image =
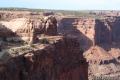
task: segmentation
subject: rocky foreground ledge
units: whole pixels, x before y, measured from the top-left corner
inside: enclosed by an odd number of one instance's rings
[[[0,65],[0,79],[3,80],[75,80],[87,80],[88,78],[88,65],[85,59],[84,57],[83,59],[83,52],[80,47],[79,43],[76,38],[69,38],[64,37],[64,38],[59,39],[52,44],[43,45],[34,45],[34,48],[36,48],[39,46],[39,49],[33,50],[18,56],[11,58],[7,61],[4,63],[1,62]]]

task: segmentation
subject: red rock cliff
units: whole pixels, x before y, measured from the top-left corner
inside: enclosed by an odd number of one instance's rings
[[[120,58],[120,42],[119,44],[120,38],[120,31],[119,33],[120,27],[120,17],[106,17],[102,19],[84,18],[64,18],[61,20],[59,25],[58,30],[61,34],[69,36],[74,37],[76,36],[79,41],[80,42],[83,49],[85,50],[84,55],[87,60],[89,63],[89,69],[90,75],[98,76],[102,75],[103,76],[107,75],[105,76],[111,75],[117,78],[119,77],[119,73],[120,69],[119,70],[120,64],[119,66]]]
[[[33,51],[17,57],[11,59],[7,62],[1,65],[0,66],[0,79],[3,80],[88,80],[88,66],[84,58],[83,57],[83,51],[81,51],[80,46],[76,38],[64,38],[57,41],[57,42],[51,45],[46,46],[44,49]]]

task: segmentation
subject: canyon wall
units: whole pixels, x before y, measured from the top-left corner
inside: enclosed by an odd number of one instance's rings
[[[65,18],[61,19],[61,23],[59,24],[58,29],[59,33],[69,36],[74,37],[76,36],[79,41],[81,45],[84,50],[84,54],[83,54],[85,58],[86,58],[89,63],[89,68],[88,73],[89,71],[89,76],[94,75],[88,79],[92,80],[95,76],[97,76],[99,77],[101,74],[103,77],[106,76],[111,76],[111,75],[117,78],[119,78],[119,76],[120,68],[119,70],[120,64],[119,66],[120,48],[119,44],[120,39],[119,37],[120,31],[119,33],[120,27],[119,28],[120,22],[120,17],[105,17],[100,19],[86,18]]]
[[[95,37],[96,41],[95,40],[96,44],[101,44],[105,43],[112,44],[113,42],[116,43],[114,42],[118,43],[120,40],[119,32],[120,28],[119,26],[120,24],[120,20],[119,22],[120,18],[120,17],[113,17],[104,19],[98,20],[96,20],[96,25],[95,29],[96,35],[95,34],[96,39]]]
[[[95,43],[94,36],[95,38],[94,34],[95,36],[95,19],[91,18],[63,18],[63,20],[62,18],[58,27],[58,32],[61,34],[73,37],[77,37],[79,41],[80,42],[82,47],[86,50],[87,49]]]
[[[57,43],[51,44],[42,49],[35,50],[19,56],[17,57],[12,58],[5,63],[1,63],[0,68],[0,79],[3,80],[88,80],[88,65],[84,57],[83,56],[83,52],[80,48],[79,42],[78,42],[76,38],[65,38],[67,37],[60,39],[55,42]]]
[[[84,43],[88,43],[85,45],[88,45],[90,43],[91,45],[92,47],[92,45],[107,44],[111,44],[117,42],[119,42],[120,39],[119,34],[120,26],[119,28],[120,21],[119,23],[120,17],[107,17],[102,19],[86,18],[63,18],[60,23],[58,28],[58,32],[62,34],[71,35],[79,37],[81,41],[81,37],[83,40],[83,41],[80,42]],[[86,39],[87,37],[90,41],[86,41]],[[86,38],[84,39],[83,34]],[[90,42],[91,41],[91,44]]]
[[[21,41],[31,42],[29,43],[34,42],[35,42],[37,37],[37,35],[43,34],[51,36],[57,35],[57,21],[55,17],[53,16],[48,16],[44,18],[47,18],[45,19],[41,19],[25,18],[21,18],[13,19],[9,21],[0,21],[1,26],[0,27],[1,38],[3,37],[7,39],[8,41],[12,39],[12,40]],[[6,35],[6,36],[4,35],[5,33]]]

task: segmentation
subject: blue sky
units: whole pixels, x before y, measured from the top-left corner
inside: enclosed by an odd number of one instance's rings
[[[29,8],[33,8],[48,9],[55,9],[70,10],[120,10],[120,0],[0,0],[0,7],[20,7]]]

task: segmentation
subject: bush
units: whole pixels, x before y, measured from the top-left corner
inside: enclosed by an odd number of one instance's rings
[[[45,44],[49,44],[49,40],[45,38],[44,38],[40,40],[40,43]]]
[[[35,48],[35,45],[34,44],[30,44],[31,47],[34,48]]]

